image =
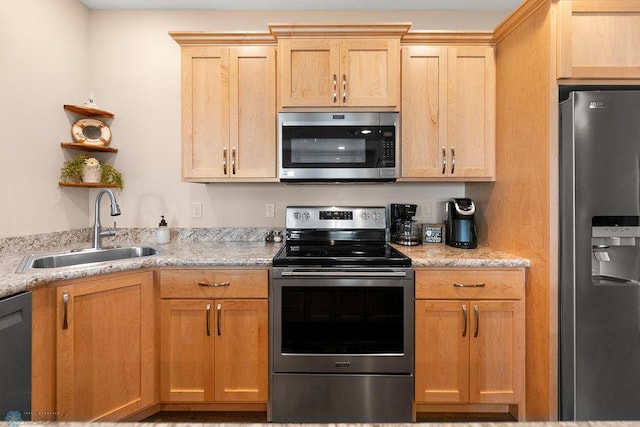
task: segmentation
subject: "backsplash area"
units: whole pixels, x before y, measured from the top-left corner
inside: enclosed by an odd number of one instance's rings
[[[5,238],[0,238],[0,255],[23,254],[49,251],[61,247],[67,247],[71,246],[86,247],[90,246],[92,228],[86,228],[66,231]],[[170,228],[171,241],[189,241],[193,242],[216,241],[237,241],[256,242],[265,241],[267,236],[275,232],[283,232],[284,230],[272,227],[221,227],[217,228]],[[155,243],[157,228],[117,228],[117,236],[104,238],[104,246],[135,243]]]

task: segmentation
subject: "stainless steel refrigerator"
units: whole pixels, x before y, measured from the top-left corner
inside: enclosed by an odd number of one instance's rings
[[[640,420],[640,112],[640,91],[620,90],[616,91],[574,91],[560,105],[560,320],[559,412],[561,420]]]

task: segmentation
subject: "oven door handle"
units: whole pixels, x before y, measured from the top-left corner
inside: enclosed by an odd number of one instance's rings
[[[281,273],[282,277],[406,277],[407,273],[403,271],[283,271]]]

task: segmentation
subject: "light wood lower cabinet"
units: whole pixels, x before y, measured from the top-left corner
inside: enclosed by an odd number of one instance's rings
[[[524,271],[520,269],[435,269],[416,271],[416,320],[415,399],[417,404],[464,405],[479,404],[524,404],[524,344],[525,340],[524,313]]]
[[[154,323],[153,272],[145,272],[113,277],[94,278],[75,282],[55,288],[56,300],[56,406],[57,420],[76,421],[113,421],[122,419],[147,407],[154,403]]]
[[[266,402],[268,395],[268,303],[267,296],[268,270],[169,270],[161,272],[161,394],[162,402],[186,402],[221,403]]]

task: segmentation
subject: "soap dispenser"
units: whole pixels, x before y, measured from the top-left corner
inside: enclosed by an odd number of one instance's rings
[[[169,243],[170,241],[170,231],[168,227],[168,225],[164,218],[164,216],[161,216],[161,220],[158,227],[157,231],[156,238],[158,244],[162,244]]]

